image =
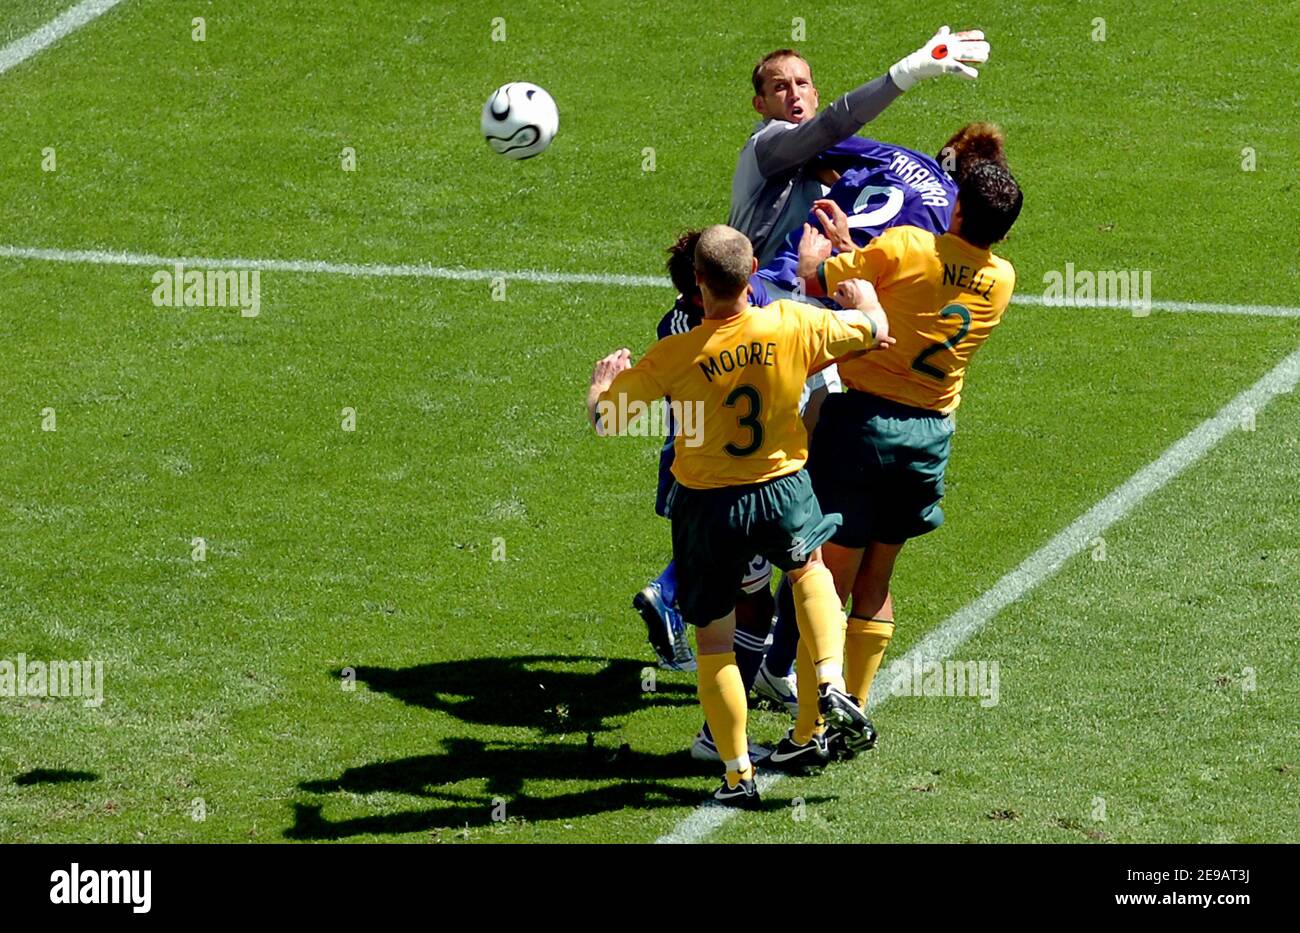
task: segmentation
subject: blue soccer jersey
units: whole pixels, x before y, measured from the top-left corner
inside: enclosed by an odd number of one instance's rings
[[[829,190],[827,197],[840,205],[848,217],[851,235],[858,247],[864,246],[887,228],[905,225],[915,226],[936,234],[946,232],[957,197],[957,185],[933,158],[909,149],[859,137],[853,137],[823,153],[822,162],[843,172],[840,180]],[[788,235],[772,260],[758,273],[759,277],[790,291],[796,290],[798,283],[796,273],[798,248],[802,233],[802,224]],[[810,213],[807,221],[817,230],[822,229],[814,214]]]

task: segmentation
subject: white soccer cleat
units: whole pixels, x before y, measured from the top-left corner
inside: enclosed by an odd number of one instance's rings
[[[755,694],[781,706],[793,717],[797,717],[799,705],[797,695],[797,686],[796,675],[792,673],[786,676],[778,676],[771,673],[764,664],[760,664],[754,683]]]

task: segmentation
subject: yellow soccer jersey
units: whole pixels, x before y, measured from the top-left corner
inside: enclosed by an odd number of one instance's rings
[[[627,429],[629,420],[666,395],[675,406],[693,406],[686,416],[698,413],[697,431],[678,430],[672,473],[682,485],[698,490],[756,483],[797,471],[807,460],[807,435],[797,406],[808,374],[841,357],[870,348],[876,340],[871,323],[864,319],[858,323],[846,321],[823,309],[783,299],[760,309],[753,307],[726,319],[707,319],[689,332],[669,336],[655,343],[633,367],[619,374],[597,403],[605,430],[615,434]]]
[[[1016,281],[1011,263],[950,234],[938,236],[916,227],[902,226],[888,229],[863,248],[839,254],[823,263],[819,274],[829,295],[844,280],[857,278],[872,282],[889,320],[889,334],[897,340],[896,346],[839,365],[840,378],[846,386],[911,406],[944,413],[953,412],[959,405],[966,368],[972,355],[983,344],[1006,310]]]

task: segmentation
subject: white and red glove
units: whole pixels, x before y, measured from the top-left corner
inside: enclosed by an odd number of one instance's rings
[[[921,80],[945,74],[956,74],[971,80],[978,78],[978,73],[969,63],[982,64],[988,60],[990,47],[981,30],[973,30],[951,33],[948,26],[943,26],[923,47],[900,60],[889,69],[889,75],[899,89],[905,91]]]

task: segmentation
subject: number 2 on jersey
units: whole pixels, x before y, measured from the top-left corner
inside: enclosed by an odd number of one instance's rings
[[[929,357],[945,349],[953,349],[969,332],[971,324],[970,312],[964,306],[954,304],[946,307],[940,313],[940,318],[960,318],[961,323],[957,332],[946,340],[932,344],[917,355],[911,365],[911,369],[937,380],[945,380],[949,374],[927,362]]]
[[[762,401],[757,389],[751,385],[746,384],[738,386],[729,393],[723,403],[726,408],[734,407],[741,398],[748,400],[748,412],[742,417],[738,417],[738,425],[750,431],[750,441],[742,446],[730,442],[723,448],[726,453],[734,457],[743,457],[752,454],[761,448],[764,434],[762,426],[758,419],[761,411]]]

